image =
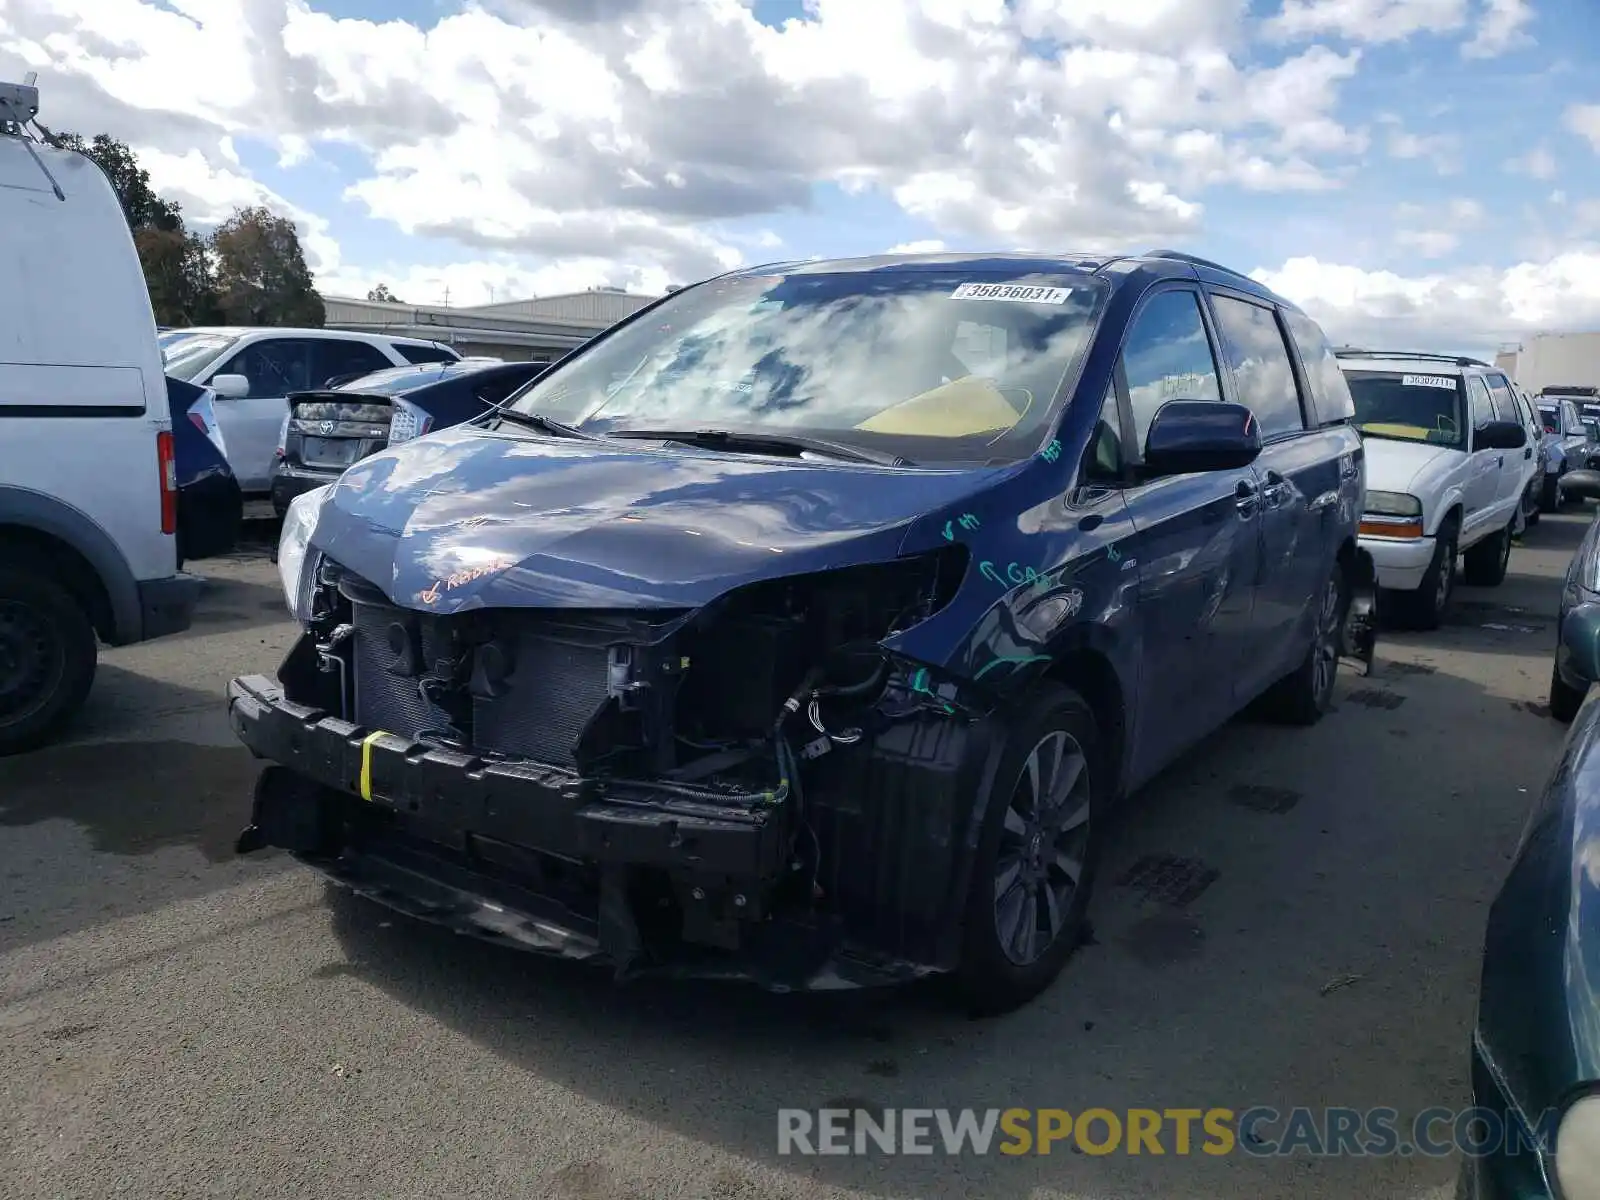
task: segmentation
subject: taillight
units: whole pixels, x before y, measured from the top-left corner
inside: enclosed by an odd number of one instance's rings
[[[192,424],[202,433],[209,436],[209,429],[203,416],[199,413],[192,410],[187,414]]]
[[[163,534],[175,534],[177,530],[177,501],[178,497],[173,433],[165,431],[157,434],[158,465],[160,474],[161,502],[161,529]]]

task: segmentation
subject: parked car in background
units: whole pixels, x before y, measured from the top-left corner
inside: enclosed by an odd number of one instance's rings
[[[1572,721],[1595,675],[1586,675],[1579,661],[1573,660],[1568,650],[1569,636],[1563,631],[1568,615],[1579,606],[1600,604],[1600,521],[1592,522],[1568,565],[1557,615],[1556,647],[1552,664],[1549,700],[1550,714],[1560,722]],[[1600,470],[1576,469],[1567,474],[1563,492],[1575,499],[1600,499]]]
[[[1457,555],[1464,556],[1464,581],[1476,586],[1497,586],[1506,576],[1514,535],[1521,529],[1523,497],[1538,465],[1523,414],[1504,374],[1475,359],[1423,353],[1343,349],[1336,352],[1354,400],[1354,424],[1362,435],[1367,459],[1367,487],[1360,544],[1373,555],[1387,610],[1412,627],[1434,630],[1442,622],[1453,594]]]
[[[0,84],[0,279],[0,325],[7,341],[0,366],[0,664],[0,756],[27,750],[46,742],[82,707],[96,673],[98,640],[117,646],[175,633],[189,627],[202,582],[178,571],[174,434],[148,290],[123,209],[106,176],[91,159],[32,138],[27,131],[38,109],[38,91],[30,84]]]
[[[294,496],[333,481],[350,465],[379,450],[478,417],[539,376],[546,364],[475,359],[452,363],[388,368],[328,388],[289,395],[289,410],[271,483],[272,502],[281,519]]]
[[[1490,1134],[1488,1154],[1463,1159],[1456,1195],[1465,1199],[1591,1200],[1600,1194],[1600,908],[1600,699],[1586,686],[1569,718],[1573,722],[1559,759],[1530,812],[1509,871],[1489,911],[1482,958],[1477,1014],[1471,1046],[1471,1081],[1476,1118]],[[1577,679],[1600,680],[1600,611],[1591,570],[1585,568],[1584,599],[1564,607],[1560,659]],[[1583,470],[1585,492],[1600,497],[1600,477]]]
[[[287,395],[323,386],[327,379],[407,364],[451,362],[459,359],[457,352],[441,343],[340,330],[267,327],[196,327],[162,335],[166,373],[215,391],[218,416],[227,444],[230,463],[246,497],[269,492],[278,434],[287,410]]]
[[[216,418],[214,396],[210,390],[167,376],[166,385],[174,438],[174,468],[178,499],[176,543],[179,563],[230,553],[237,543],[243,512],[242,492],[226,458],[225,440]]]
[[[1535,399],[1545,433],[1545,445],[1548,457],[1547,469],[1541,491],[1541,506],[1545,512],[1555,511],[1562,501],[1562,482],[1567,471],[1584,468],[1589,451],[1589,436],[1583,425],[1575,402],[1568,398],[1541,395]]]
[[[1542,421],[1534,402],[1522,388],[1513,381],[1512,390],[1517,402],[1518,410],[1528,431],[1533,454],[1532,460],[1533,466],[1524,491],[1523,512],[1525,525],[1531,527],[1538,524],[1541,513],[1541,497],[1543,484],[1549,465],[1549,452],[1546,446]]]
[[[732,273],[672,293],[574,351],[493,416],[376,453],[289,505],[278,556],[287,599],[304,632],[277,674],[233,680],[229,716],[242,741],[269,761],[240,851],[280,845],[360,892],[504,944],[612,964],[623,974],[709,974],[797,988],[883,984],[954,970],[979,1009],[1007,1009],[1045,988],[1082,940],[1097,852],[1111,807],[1249,703],[1297,724],[1329,711],[1341,650],[1371,665],[1373,565],[1357,542],[1365,459],[1344,377],[1317,323],[1249,277],[1183,254],[1158,251],[1109,261],[1037,255],[917,255],[779,264]]]

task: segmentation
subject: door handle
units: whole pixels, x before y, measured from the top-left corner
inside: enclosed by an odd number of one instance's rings
[[[1292,482],[1270,471],[1267,476],[1267,484],[1262,490],[1261,494],[1270,506],[1278,506],[1293,491]]]
[[[1260,498],[1256,487],[1251,483],[1241,480],[1238,484],[1235,491],[1235,505],[1242,517],[1247,519],[1254,515]]]

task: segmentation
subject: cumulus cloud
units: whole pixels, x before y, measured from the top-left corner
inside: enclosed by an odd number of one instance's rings
[[[779,214],[809,209],[820,184],[889,201],[929,233],[914,244],[1100,250],[1197,240],[1229,192],[1308,197],[1348,188],[1369,148],[1450,168],[1461,149],[1450,133],[1408,131],[1400,120],[1365,129],[1345,125],[1340,101],[1366,65],[1363,48],[1445,34],[1473,57],[1525,45],[1531,20],[1525,0],[1283,0],[1263,23],[1248,0],[814,0],[776,29],[756,22],[750,0],[481,0],[438,6],[429,23],[334,17],[321,0],[0,0],[0,71],[40,70],[46,123],[123,137],[199,226],[218,220],[235,204],[268,203],[296,220],[323,288],[358,295],[381,281],[410,301],[462,304],[609,284],[655,291],[775,254],[778,238],[760,228]],[[1569,246],[1545,263],[1429,275],[1435,256],[1460,252],[1483,214],[1447,205],[1396,220],[1405,271],[1378,274],[1317,258],[1296,258],[1269,273],[1292,295],[1343,320],[1458,321],[1474,331],[1513,327],[1542,311],[1538,287],[1561,299],[1546,320],[1591,312],[1592,257]],[[313,207],[262,186],[241,163],[267,150],[282,168],[344,175],[339,199]],[[349,262],[332,233],[350,216],[371,218],[401,236],[365,263]],[[1600,148],[1600,106],[1573,106],[1564,124]],[[407,262],[403,237],[431,240],[428,262],[445,246],[458,260],[440,268]],[[1555,156],[1538,146],[1509,168],[1552,179]],[[781,253],[800,258],[818,247],[793,245]]]
[[[618,271],[693,279],[741,261],[747,247],[717,231],[729,220],[808,208],[818,183],[873,190],[951,235],[1016,246],[1116,247],[1196,235],[1206,210],[1201,192],[1224,183],[1262,191],[1316,191],[1337,185],[1325,159],[1361,153],[1366,141],[1335,118],[1340,89],[1358,69],[1359,55],[1312,46],[1263,65],[1247,59],[1246,0],[881,0],[817,0],[779,29],[758,24],[744,0],[479,0],[424,27],[406,21],[338,18],[303,0],[9,0],[0,14],[0,56],[44,72],[46,114],[66,127],[111,130],[141,150],[165,153],[161,169],[193,198],[246,194],[230,138],[266,141],[289,167],[340,144],[367,164],[344,192],[344,203],[407,234],[453,241],[475,262],[614,263]]]
[[[1503,270],[1480,268],[1438,274],[1404,275],[1390,271],[1370,271],[1308,257],[1291,258],[1279,268],[1255,270],[1254,277],[1303,307],[1320,321],[1333,339],[1361,344],[1492,352],[1496,345],[1533,331],[1593,328],[1600,319],[1600,248],[1565,251],[1544,262],[1521,262]]]

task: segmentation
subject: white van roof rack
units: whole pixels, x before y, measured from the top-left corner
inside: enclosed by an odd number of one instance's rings
[[[39,109],[39,99],[35,72],[29,72],[21,84],[0,82],[0,134],[18,138],[50,184],[53,192],[58,200],[65,201],[66,197],[59,184],[35,149],[34,140],[27,127],[31,124],[42,131],[36,120]]]

